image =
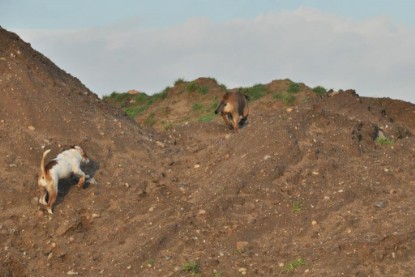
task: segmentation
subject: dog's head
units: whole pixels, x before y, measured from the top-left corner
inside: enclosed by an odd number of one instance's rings
[[[215,114],[221,113],[225,111],[226,106],[228,105],[230,94],[228,91],[222,98],[221,102],[218,105],[214,112],[215,112]]]
[[[72,147],[74,149],[78,151],[82,158],[82,162],[85,163],[89,163],[89,159],[84,150],[79,146],[76,145]]]

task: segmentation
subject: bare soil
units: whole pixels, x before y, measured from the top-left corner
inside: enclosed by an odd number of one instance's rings
[[[332,96],[315,96],[307,89],[293,107],[288,107],[267,96],[249,104],[251,112],[246,126],[237,134],[227,129],[219,116],[208,123],[188,119],[172,103],[185,110],[194,103],[203,102],[205,95],[168,95],[163,103],[172,110],[166,114],[173,123],[170,127],[143,128],[119,109],[101,100],[78,80],[65,72],[14,34],[0,28],[0,276],[334,276],[415,276],[415,238],[415,169],[415,105],[401,101],[361,97],[350,89]],[[36,176],[44,149],[52,149],[51,158],[67,145],[80,144],[93,161],[83,169],[97,180],[80,189],[74,186],[76,177],[60,181],[60,194],[52,216],[36,201],[37,193]],[[268,86],[284,86],[284,81],[274,81]],[[389,139],[382,144],[378,138],[384,136]],[[217,96],[223,92],[212,85]],[[200,79],[208,87],[211,80]]]

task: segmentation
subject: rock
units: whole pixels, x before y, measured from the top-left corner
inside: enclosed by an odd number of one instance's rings
[[[206,214],[206,210],[201,209],[201,211],[200,209],[198,214],[201,215],[205,215]]]
[[[28,126],[28,129],[32,131],[36,130],[35,129],[35,127],[33,126]]]
[[[140,92],[136,90],[132,89],[130,90],[128,90],[127,93],[131,95],[138,95]]]
[[[386,203],[385,202],[380,200],[381,201],[376,201],[374,204],[375,207],[381,208],[385,208],[386,207]]]
[[[236,248],[238,252],[245,252],[248,247],[249,243],[246,241],[238,241],[236,244]]]
[[[389,194],[395,194],[398,192],[394,189],[391,189],[389,192]]]
[[[156,143],[160,148],[164,148],[165,146],[165,144],[159,141],[156,141]]]
[[[247,273],[247,269],[245,268],[239,268],[238,271],[243,275],[245,275]]]
[[[73,220],[64,222],[57,228],[55,232],[56,236],[61,236],[65,234],[69,231],[71,230],[75,230],[81,223],[81,220],[78,218],[74,218]]]
[[[67,275],[79,275],[79,273],[72,270],[71,270],[67,272]]]
[[[263,159],[266,160],[270,159],[272,156],[269,155],[265,155]]]
[[[317,221],[314,220],[310,223],[314,226],[317,225]]]

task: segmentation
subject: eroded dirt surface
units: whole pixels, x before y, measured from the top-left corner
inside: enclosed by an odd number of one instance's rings
[[[102,102],[79,81],[64,72],[13,34],[0,29],[0,262],[0,276],[201,276],[413,276],[415,272],[415,225],[414,221],[415,175],[414,167],[415,153],[415,105],[395,100],[363,98],[350,90],[330,97],[313,97],[290,108],[280,105],[265,105],[263,100],[252,103],[248,124],[236,134],[226,128],[220,118],[207,123],[185,122],[162,132],[141,128],[120,111]],[[52,149],[51,158],[65,146],[80,143],[93,161],[84,169],[97,180],[78,190],[75,179],[66,180],[61,183],[59,198],[52,216],[34,199],[37,195],[36,180],[41,155],[45,149]],[[374,140],[383,135],[394,142],[382,145]],[[193,263],[198,269],[185,271]]]

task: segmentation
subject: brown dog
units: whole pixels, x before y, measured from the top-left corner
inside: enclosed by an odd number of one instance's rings
[[[45,159],[47,155],[51,150],[47,150],[43,153],[40,167],[41,173],[38,179],[38,185],[40,194],[39,201],[42,204],[47,205],[47,209],[50,214],[52,214],[52,207],[57,197],[58,191],[58,183],[60,179],[66,178],[74,174],[80,177],[77,187],[82,187],[86,178],[90,178],[80,169],[81,163],[88,163],[89,160],[82,148],[79,146],[74,146],[70,149],[62,152],[54,159],[45,165]],[[48,202],[46,202],[46,191],[48,194]]]
[[[215,110],[215,114],[221,113],[223,119],[225,123],[229,128],[235,130],[233,131],[238,132],[239,127],[242,127],[247,119],[249,112],[248,103],[249,97],[239,92],[228,92],[224,94],[224,95],[221,101]]]

